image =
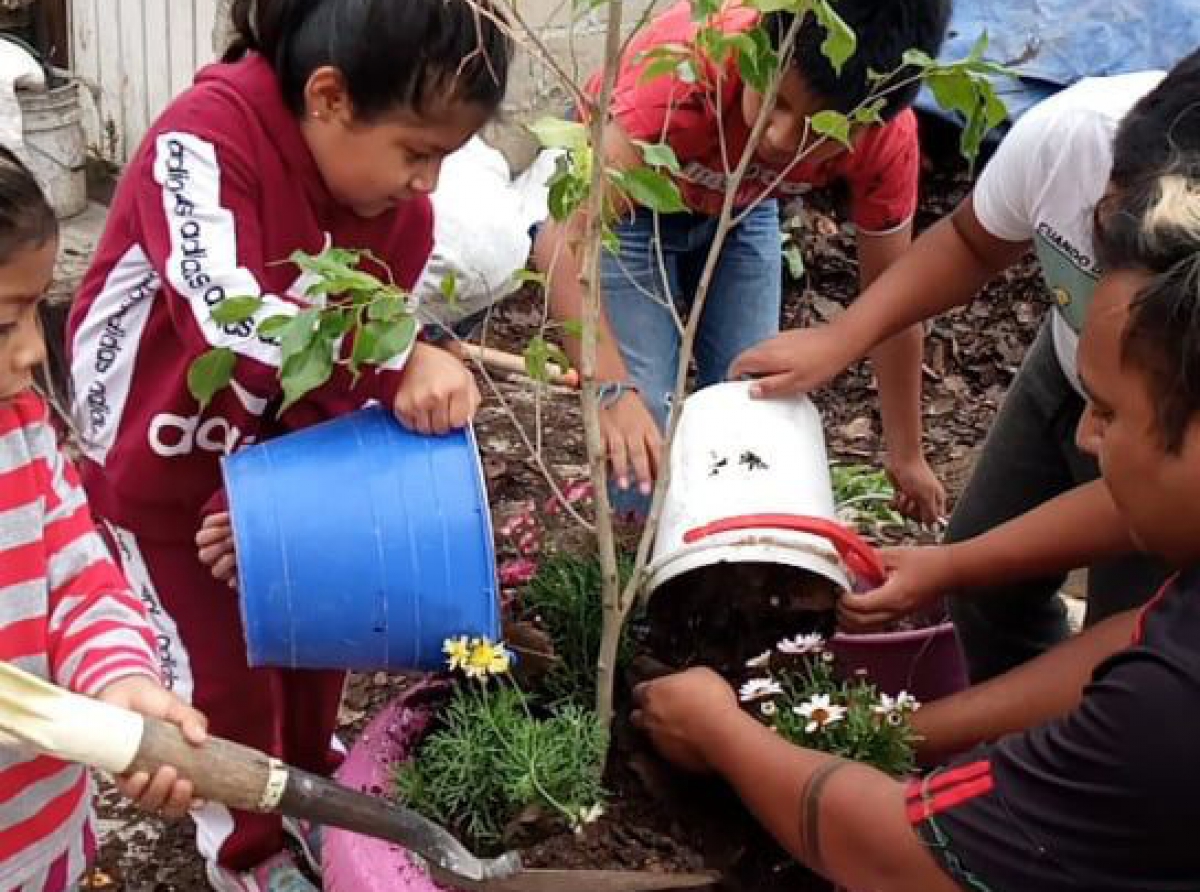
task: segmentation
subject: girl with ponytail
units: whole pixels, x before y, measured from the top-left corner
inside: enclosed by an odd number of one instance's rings
[[[339,365],[328,382],[278,417],[280,345],[241,326],[214,323],[212,309],[231,297],[258,296],[263,316],[294,315],[306,302],[306,283],[289,259],[297,250],[316,255],[331,247],[370,251],[402,287],[413,287],[433,245],[430,203],[442,161],[492,118],[504,96],[511,47],[488,0],[235,0],[232,13],[237,37],[222,63],[208,68],[158,119],[123,175],[100,247],[73,308],[69,328],[75,415],[84,449],[83,476],[87,490],[157,628],[159,654],[168,686],[208,714],[213,730],[312,771],[327,772],[336,764],[330,750],[344,674],[248,668],[236,598],[229,589],[233,566],[221,489],[220,458],[243,445],[354,410],[372,399],[392,408],[404,425],[437,434],[468,423],[480,400],[472,376],[457,358],[419,341],[404,362],[362,372],[355,380]],[[314,892],[286,850],[278,818],[230,812],[212,804],[194,815],[211,885],[222,892]],[[191,362],[216,346],[231,349],[237,357],[232,384],[202,408],[187,389]]]

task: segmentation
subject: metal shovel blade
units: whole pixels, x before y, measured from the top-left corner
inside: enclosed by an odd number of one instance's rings
[[[468,892],[655,892],[659,890],[696,889],[715,885],[720,876],[715,873],[662,873],[650,871],[624,870],[524,869],[508,877],[477,881],[464,880],[461,876],[441,870],[431,865],[431,874],[439,883]]]

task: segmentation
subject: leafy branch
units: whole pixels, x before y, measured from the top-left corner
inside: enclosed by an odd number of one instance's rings
[[[385,265],[367,251],[330,248],[316,255],[296,251],[289,260],[312,281],[305,292],[310,304],[291,313],[277,312],[267,316],[268,301],[258,296],[229,296],[211,309],[211,321],[228,332],[252,324],[254,329],[248,336],[279,347],[280,355],[279,377],[283,394],[279,415],[331,379],[336,366],[343,365],[357,378],[364,366],[383,366],[407,352],[415,341],[419,327],[408,292],[396,285]],[[216,347],[197,358],[188,370],[188,386],[203,412],[215,395],[233,382],[237,352],[231,347]],[[367,260],[384,269],[387,281],[362,268]],[[344,345],[352,344],[347,356]]]

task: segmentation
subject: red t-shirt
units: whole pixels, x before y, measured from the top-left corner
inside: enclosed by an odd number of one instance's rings
[[[675,151],[683,170],[680,185],[687,206],[698,213],[719,214],[724,192],[725,170],[734,170],[750,134],[741,110],[742,81],[734,58],[722,70],[710,62],[694,84],[666,75],[642,82],[642,72],[650,60],[644,55],[657,47],[692,43],[700,26],[692,20],[690,4],[684,0],[654,19],[631,43],[618,76],[613,103],[614,118],[631,138],[649,142],[666,142]],[[865,233],[887,233],[907,223],[916,212],[919,169],[919,152],[916,117],[907,109],[885,125],[868,128],[856,141],[854,148],[821,163],[796,164],[772,195],[786,199],[841,180],[849,187],[852,221]],[[779,170],[757,160],[752,162],[736,197],[739,207],[753,202],[776,177]],[[716,25],[727,33],[744,32],[756,24],[758,11],[737,5],[730,5],[719,15]],[[718,115],[724,131],[724,159],[718,124]]]

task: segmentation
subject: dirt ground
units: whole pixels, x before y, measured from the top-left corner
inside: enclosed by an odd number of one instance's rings
[[[925,391],[927,450],[933,465],[954,495],[960,491],[999,401],[1043,315],[1048,301],[1032,263],[1026,262],[997,281],[972,305],[933,322],[927,344]],[[494,512],[499,523],[531,504],[544,505],[550,493],[541,472],[511,421],[515,415],[528,429],[536,416],[544,420],[543,462],[564,481],[585,477],[582,428],[574,394],[553,389],[542,401],[521,381],[491,381],[477,424]],[[86,888],[116,892],[189,892],[206,888],[190,841],[190,825],[169,825],[129,812],[104,795],[101,856]],[[800,231],[808,272],[804,286],[790,288],[783,323],[788,327],[830,320],[857,291],[853,239],[836,214],[831,198],[818,196],[811,201]],[[869,368],[863,366],[847,373],[814,397],[824,415],[830,448],[834,458],[871,463],[882,459],[880,426]],[[342,714],[347,739],[396,690],[396,680],[384,673],[352,677]],[[519,350],[539,321],[541,311],[526,297],[500,307],[488,325],[487,343]],[[954,206],[967,187],[959,175],[927,175],[920,224],[924,226]],[[556,541],[572,541],[580,534],[559,518],[552,536]],[[69,294],[71,277],[80,275],[80,254],[73,254],[60,289]]]

